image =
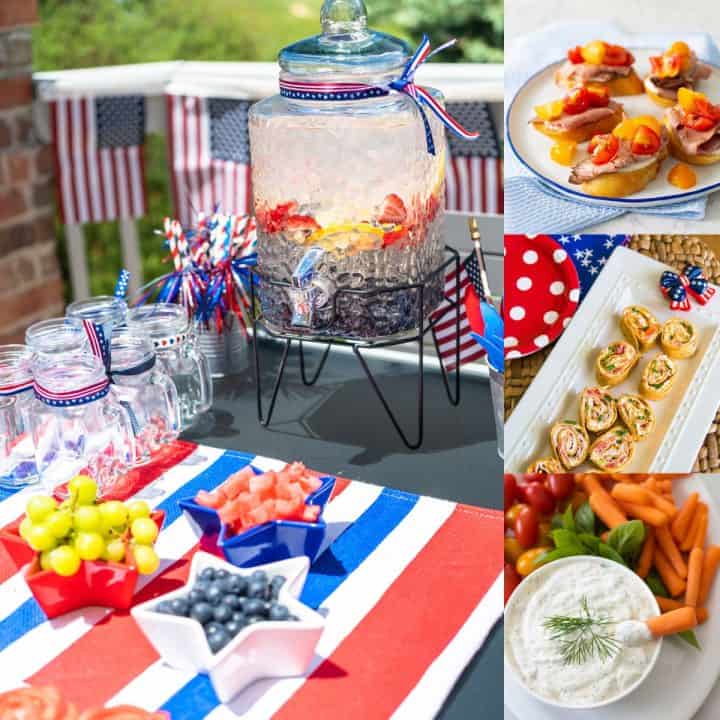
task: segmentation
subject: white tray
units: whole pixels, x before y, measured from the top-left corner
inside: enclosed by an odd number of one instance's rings
[[[689,190],[682,190],[667,182],[667,174],[676,161],[672,157],[665,160],[657,177],[645,189],[626,198],[598,198],[580,191],[580,186],[572,185],[568,182],[570,169],[551,161],[549,153],[554,140],[538,132],[527,123],[535,116],[534,107],[562,97],[568,92],[554,84],[554,73],[566,60],[562,60],[541,70],[527,81],[515,96],[507,113],[506,130],[508,141],[517,158],[536,177],[554,190],[574,199],[588,204],[628,208],[657,206],[681,202],[703,196],[720,189],[720,163],[708,166],[692,166],[698,178],[697,185]],[[631,116],[651,115],[661,118],[665,109],[655,104],[646,94],[614,98],[624,105],[626,114]],[[720,68],[714,67],[711,78],[698,83],[697,89],[706,94],[711,102],[720,103]],[[649,73],[649,56],[662,54],[662,49],[632,49],[636,58],[635,69],[641,80]]]
[[[660,275],[668,266],[620,246],[614,251],[565,331],[505,425],[505,472],[523,472],[533,460],[551,455],[549,432],[552,423],[564,420],[579,420],[579,395],[583,388],[597,384],[594,367],[596,357],[600,350],[611,342],[623,338],[619,323],[620,313],[627,305],[636,304],[647,306],[661,322],[674,315],[687,318],[698,327],[700,341],[696,355],[686,360],[678,360],[679,373],[671,392],[663,400],[651,402],[658,422],[650,438],[636,444],[634,457],[622,472],[690,472],[720,402],[720,291],[704,307],[691,300],[691,311],[673,313],[659,289]],[[649,358],[662,350],[658,346],[644,354],[626,381],[610,390],[616,397],[624,392],[637,392],[642,371]],[[590,469],[586,463],[575,470]]]
[[[702,650],[698,651],[686,643],[674,638],[666,639],[656,666],[643,684],[626,698],[614,704],[594,710],[572,711],[559,709],[542,703],[528,694],[510,673],[505,672],[504,691],[505,713],[506,720],[636,720],[640,718],[656,718],[664,720],[689,720],[700,708],[720,676],[720,644],[716,640],[720,631],[720,589],[716,580],[706,605],[709,611],[709,620],[695,631]],[[701,475],[675,482],[675,497],[680,503],[694,490],[709,504],[708,545],[720,542],[720,518],[717,511],[720,506],[720,477],[707,482]]]

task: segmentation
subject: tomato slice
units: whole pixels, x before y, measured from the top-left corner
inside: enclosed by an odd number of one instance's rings
[[[693,113],[685,113],[683,120],[683,124],[694,131],[703,132],[710,130],[717,124],[717,120],[714,119],[703,114]]]
[[[591,140],[588,149],[591,155],[591,161],[597,165],[603,165],[611,161],[617,154],[620,146],[620,142],[618,138],[611,134],[595,135]]]
[[[582,49],[580,46],[576,46],[576,47],[569,49],[567,53],[567,56],[570,62],[574,64],[581,64],[585,62],[582,55]]]
[[[564,109],[566,113],[574,115],[580,114],[585,111],[590,107],[590,97],[587,88],[583,87],[579,87],[566,96],[564,100]]]
[[[633,55],[623,47],[618,45],[607,44],[605,49],[604,64],[612,66],[625,66],[633,64],[635,59]]]
[[[632,141],[631,149],[634,155],[653,155],[659,150],[661,143],[659,135],[652,129],[645,125],[640,125],[637,130]]]
[[[586,88],[588,95],[589,103],[591,107],[605,107],[609,105],[610,99],[610,93],[608,88],[604,86],[596,86],[587,86]]]

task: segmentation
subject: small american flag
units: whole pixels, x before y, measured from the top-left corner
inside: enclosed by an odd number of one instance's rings
[[[168,136],[170,140],[170,166],[173,192],[177,216],[183,225],[193,225],[199,211],[210,213],[218,202],[224,213],[245,215],[251,207],[250,162],[248,128],[248,110],[251,103],[243,100],[176,95],[167,95]]]
[[[466,312],[464,300],[467,289],[472,285],[480,297],[484,297],[480,283],[480,275],[477,257],[473,251],[461,264],[458,273],[453,265],[446,276],[444,290],[445,298],[454,302],[456,298],[456,289],[458,281],[460,286],[460,365],[480,359],[486,353],[471,336],[471,327]],[[455,308],[448,308],[445,302],[435,311],[434,317],[440,317],[433,329],[437,342],[440,359],[447,371],[456,370],[456,339],[457,335],[456,314]]]
[[[145,100],[142,96],[60,98],[50,104],[52,133],[56,156],[58,190],[62,220],[67,224],[107,221],[122,218],[135,218],[143,216],[146,211],[144,153],[145,131]]]
[[[477,140],[465,140],[448,131],[449,156],[447,162],[446,181],[446,209],[451,212],[503,214],[503,171],[499,141],[488,105],[482,102],[448,102],[447,110],[466,128],[481,133]]]

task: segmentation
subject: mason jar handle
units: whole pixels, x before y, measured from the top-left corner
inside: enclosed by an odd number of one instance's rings
[[[118,399],[114,399],[108,404],[113,411],[117,413],[117,418],[120,430],[127,445],[129,455],[128,462],[128,466],[132,465],[136,456],[135,435],[132,421],[128,411]]]
[[[163,372],[155,372],[153,378],[164,394],[167,411],[168,420],[172,423],[172,430],[174,434],[180,433],[181,428],[180,403],[177,388],[171,377]]]

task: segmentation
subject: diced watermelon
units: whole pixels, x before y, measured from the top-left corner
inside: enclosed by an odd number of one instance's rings
[[[259,476],[255,476],[250,479],[249,488],[250,493],[254,495],[257,499],[260,502],[274,497],[275,491],[276,473],[271,471]]]
[[[321,511],[321,507],[317,505],[309,505],[304,507],[302,515],[302,519],[303,521],[312,523],[317,522]]]
[[[273,519],[274,510],[273,501],[266,501],[247,513],[248,518],[252,521],[252,524],[259,525],[268,522]]]
[[[278,519],[293,519],[298,518],[302,515],[303,505],[301,502],[288,500],[275,500],[275,513]]]
[[[255,477],[254,472],[250,466],[247,466],[230,476],[221,486],[228,498],[235,498],[240,492],[244,492],[248,490],[250,480]]]
[[[275,488],[275,498],[283,500],[288,500],[293,497],[291,481],[281,472],[277,477]]]
[[[202,490],[197,493],[195,500],[200,505],[210,508],[217,508],[221,507],[223,503],[223,499],[214,492],[209,492]]]

